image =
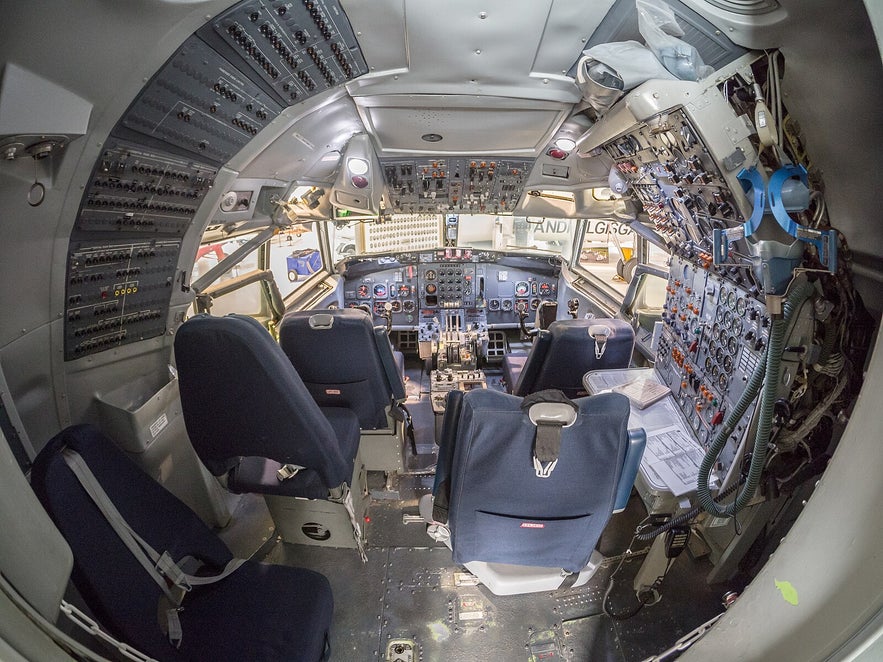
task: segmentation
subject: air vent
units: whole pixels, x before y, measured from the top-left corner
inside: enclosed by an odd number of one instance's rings
[[[706,3],[733,13],[745,15],[759,15],[769,13],[774,11],[780,7],[778,0],[705,0]]]

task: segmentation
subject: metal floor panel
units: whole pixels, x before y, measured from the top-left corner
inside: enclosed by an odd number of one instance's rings
[[[332,635],[332,660],[343,662],[462,662],[471,661],[494,662],[638,662],[669,647],[679,637],[720,611],[720,597],[725,589],[707,587],[705,580],[711,565],[683,554],[675,563],[661,590],[663,597],[658,604],[645,607],[632,619],[615,621],[603,614],[602,601],[614,564],[603,566],[586,586],[575,589],[518,596],[494,596],[484,587],[470,584],[471,576],[452,562],[451,550],[427,537],[424,523],[405,523],[402,515],[416,515],[420,497],[431,492],[434,476],[414,470],[415,466],[434,463],[436,450],[431,435],[433,417],[427,396],[418,386],[423,375],[414,370],[409,381],[409,407],[418,429],[418,457],[408,456],[410,474],[392,476],[388,487],[382,474],[369,474],[369,487],[382,498],[372,498],[367,526],[368,563],[362,564],[355,550],[278,543],[261,549],[267,562],[311,568],[325,575],[331,583],[335,605]],[[625,552],[637,523],[647,515],[639,498],[633,496],[626,511],[610,519],[597,548],[607,557]],[[620,612],[635,604],[632,580],[643,558],[628,559],[617,574],[611,597],[614,609]],[[648,544],[634,544],[636,553]]]

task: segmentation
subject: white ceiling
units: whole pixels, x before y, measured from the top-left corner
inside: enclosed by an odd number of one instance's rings
[[[448,0],[434,5],[422,0],[342,0],[371,72],[346,86],[382,156],[411,153],[513,155],[536,156],[581,97],[575,85],[566,74],[578,58],[585,43],[612,4],[612,0],[537,0],[519,5],[516,11],[508,0]],[[428,143],[420,138],[430,132],[444,136],[440,143]]]

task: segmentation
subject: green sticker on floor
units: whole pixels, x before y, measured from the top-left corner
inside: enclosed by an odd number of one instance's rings
[[[789,603],[795,606],[798,606],[798,594],[796,589],[789,581],[784,581],[774,580],[776,586],[781,593],[783,598]]]

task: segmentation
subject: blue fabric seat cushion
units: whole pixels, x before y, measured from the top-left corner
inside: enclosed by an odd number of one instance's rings
[[[308,469],[303,470],[287,480],[280,481],[276,474],[282,464],[273,460],[257,457],[243,457],[240,462],[228,475],[227,488],[238,493],[258,493],[314,499],[323,499],[328,497],[328,489],[315,471]],[[358,450],[360,435],[358,418],[350,409],[325,407],[321,411],[330,424],[340,443],[340,450],[346,460],[351,466]]]
[[[330,585],[324,576],[307,569],[270,565],[249,561],[222,582],[195,588],[185,597],[180,617],[184,634],[180,651],[183,659],[227,662],[256,661],[321,660],[332,618],[333,602]]]

